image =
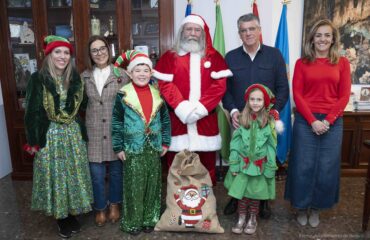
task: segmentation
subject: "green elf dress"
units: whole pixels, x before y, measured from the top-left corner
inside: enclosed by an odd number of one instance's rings
[[[161,161],[160,156],[163,145],[169,147],[171,139],[170,120],[167,108],[159,93],[158,89],[152,85],[148,85],[139,91],[149,91],[149,97],[143,102],[140,100],[138,88],[133,86],[133,83],[129,83],[121,88],[117,94],[116,100],[113,108],[112,123],[112,143],[114,152],[117,153],[124,151],[126,156],[123,167],[123,191],[122,218],[120,228],[126,232],[130,232],[140,230],[146,227],[154,227],[159,220],[160,216],[161,198]],[[150,101],[152,104],[149,121],[147,119],[144,112],[142,104],[149,104]]]
[[[33,74],[27,87],[26,101],[25,122],[27,141],[28,145],[40,147],[40,150],[35,154],[33,168],[33,184],[31,209],[43,211],[46,215],[61,219],[68,217],[68,214],[75,215],[91,211],[92,195],[92,189],[86,147],[86,132],[77,114],[83,95],[83,84],[78,73],[74,71],[69,86],[68,90],[65,90],[62,83],[62,79],[53,79],[50,75],[37,72]]]
[[[276,163],[276,153],[277,137],[274,128],[274,121],[270,121],[265,127],[260,128],[258,119],[255,119],[251,122],[249,130],[241,126],[235,130],[230,145],[229,170],[225,178],[224,184],[227,189],[230,196],[237,199],[241,199],[244,197],[251,199],[262,200],[275,199],[275,172],[277,168]],[[239,173],[234,177],[232,173]]]

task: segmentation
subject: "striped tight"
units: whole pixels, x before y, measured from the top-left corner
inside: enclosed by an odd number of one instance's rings
[[[253,213],[256,215],[258,215],[259,210],[259,206],[260,200],[250,199],[245,197],[238,201],[238,211],[239,215],[246,215],[249,209],[249,213]]]

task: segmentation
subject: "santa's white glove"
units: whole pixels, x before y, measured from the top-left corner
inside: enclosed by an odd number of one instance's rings
[[[199,101],[195,103],[196,109],[190,114],[186,120],[187,125],[188,124],[192,124],[199,120],[208,115],[208,111],[207,110],[204,106],[203,103],[202,105]]]
[[[176,115],[180,120],[183,124],[184,124],[188,123],[186,121],[190,114],[195,111],[196,106],[188,101],[189,100],[183,100],[175,109],[175,113]]]

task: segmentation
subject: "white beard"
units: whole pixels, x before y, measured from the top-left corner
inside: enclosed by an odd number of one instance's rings
[[[195,199],[188,199],[182,198],[181,200],[182,204],[188,207],[193,208],[197,207],[200,203],[201,199],[202,198],[198,197]]]
[[[189,40],[191,41],[186,41],[182,42],[181,47],[181,49],[185,51],[186,52],[194,53],[198,53],[201,52],[202,48],[198,42],[194,40]]]

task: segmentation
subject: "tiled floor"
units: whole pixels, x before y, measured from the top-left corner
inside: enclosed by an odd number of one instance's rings
[[[223,208],[228,200],[225,190],[221,182],[214,189],[217,200],[217,209],[220,221],[225,230],[224,234],[177,233],[165,232],[156,232],[149,234],[142,233],[135,237],[119,231],[118,224],[109,224],[103,227],[99,228],[95,226],[92,213],[78,217],[83,226],[82,231],[70,239],[144,239],[166,239],[170,240],[183,239],[192,239],[207,240],[218,239],[222,240],[231,239],[235,240],[240,239],[317,239],[370,239],[370,231],[363,233],[361,230],[363,199],[364,195],[364,178],[341,178],[341,194],[340,203],[331,210],[322,212],[321,217],[321,222],[318,228],[314,229],[309,226],[302,227],[295,221],[293,209],[290,208],[289,203],[282,199],[285,181],[277,182],[277,199],[271,203],[273,213],[269,220],[259,220],[256,234],[249,236],[243,234],[239,235],[231,233],[231,228],[237,216],[224,216],[222,212]],[[17,239],[60,239],[57,235],[57,228],[54,219],[45,216],[37,212],[30,211],[30,201],[32,182],[12,181],[10,175],[0,180],[0,239],[8,240]]]

